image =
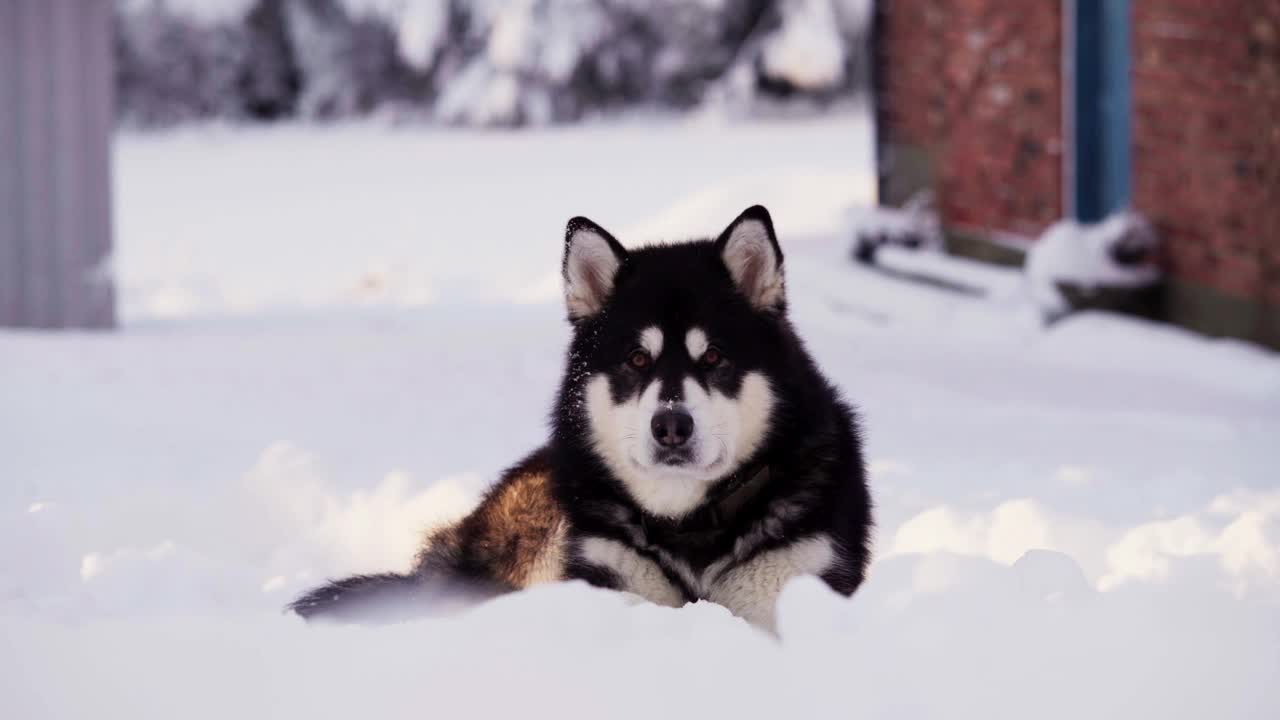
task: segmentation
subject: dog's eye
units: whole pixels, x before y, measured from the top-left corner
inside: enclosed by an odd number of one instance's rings
[[[699,361],[700,365],[707,369],[712,369],[719,365],[723,358],[719,349],[713,346],[711,346],[704,352]]]
[[[631,367],[638,370],[647,368],[651,364],[652,359],[648,352],[642,349],[636,349],[628,357],[627,363]]]

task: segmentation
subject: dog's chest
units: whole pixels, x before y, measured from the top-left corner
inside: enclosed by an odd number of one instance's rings
[[[736,534],[717,536],[714,530],[698,533],[664,533],[634,522],[619,522],[617,537],[585,536],[578,541],[578,553],[583,561],[608,569],[617,580],[621,590],[634,593],[656,603],[676,607],[691,601],[708,600],[724,605],[734,613],[761,627],[772,627],[777,596],[787,581],[799,575],[822,575],[838,561],[834,544],[824,532],[789,538],[779,516],[789,509],[784,505],[765,514]]]

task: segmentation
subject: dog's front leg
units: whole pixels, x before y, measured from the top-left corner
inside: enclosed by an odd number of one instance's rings
[[[776,631],[776,608],[778,596],[788,580],[801,575],[821,575],[837,560],[835,546],[826,535],[815,535],[790,543],[785,546],[762,551],[724,570],[711,585],[708,599],[726,607],[736,615],[756,626],[771,631]]]
[[[567,573],[570,579],[584,579],[594,585],[606,587],[639,596],[653,603],[670,607],[679,607],[685,605],[686,597],[668,578],[657,562],[637,552],[627,544],[613,539],[586,535],[577,541],[574,561],[570,565]]]

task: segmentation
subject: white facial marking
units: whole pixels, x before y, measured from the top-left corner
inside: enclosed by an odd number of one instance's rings
[[[652,358],[657,359],[662,352],[664,339],[662,331],[657,326],[651,326],[642,331],[640,338],[640,344],[649,354]]]
[[[691,377],[684,380],[682,406],[694,419],[694,433],[688,442],[689,458],[685,464],[669,465],[658,461],[658,447],[650,429],[653,416],[661,407],[676,405],[659,397],[661,383],[655,380],[636,395],[615,405],[608,377],[601,374],[588,379],[584,394],[593,448],[640,506],[654,515],[675,518],[683,517],[701,504],[711,483],[731,472],[755,453],[767,435],[774,398],[764,374],[750,371],[744,376],[738,397],[729,397],[714,389],[710,393]]]
[[[576,231],[570,240],[568,254],[564,271],[566,304],[571,317],[575,319],[592,316],[601,309],[611,293],[615,276],[621,262],[605,238],[588,227]]]
[[[738,288],[755,307],[762,309],[776,308],[782,301],[785,293],[784,277],[765,225],[759,220],[749,219],[736,224],[723,250],[723,260]]]
[[[610,570],[617,575],[622,585],[621,590],[638,595],[656,604],[672,607],[681,607],[686,603],[683,594],[669,582],[659,566],[653,561],[637,553],[626,545],[617,541],[598,537],[586,537],[580,542],[579,555],[587,562]]]
[[[770,415],[774,400],[767,380],[760,372],[749,372],[744,375],[738,396],[734,398],[724,395],[714,388],[709,392],[691,378],[686,378],[683,387],[686,407],[695,420],[695,440],[704,440],[715,447],[707,449],[708,454],[717,456],[714,461],[721,476],[743,463],[758,449],[768,430]]]
[[[772,631],[776,629],[776,605],[778,596],[788,580],[801,575],[819,575],[831,567],[839,554],[827,535],[815,535],[776,549],[763,552],[744,563],[728,570],[711,588],[707,598],[726,607],[732,612],[756,626]]]
[[[655,462],[650,422],[659,405],[658,395],[661,383],[654,380],[644,391],[620,404],[614,405],[607,376],[597,375],[587,382],[585,396],[593,447],[638,504],[654,515],[675,518],[682,517],[700,504],[711,481],[694,467],[667,466]]]
[[[749,458],[759,447],[768,432],[774,401],[774,396],[765,375],[758,372],[750,372],[744,375],[738,397],[735,401],[725,398],[725,402],[736,402],[738,406],[736,413],[741,420],[741,425],[736,439],[737,451],[735,455],[735,462],[742,462]]]
[[[706,351],[709,345],[707,337],[704,331],[698,328],[693,328],[687,332],[685,340],[686,348],[690,357],[695,360],[699,359]]]

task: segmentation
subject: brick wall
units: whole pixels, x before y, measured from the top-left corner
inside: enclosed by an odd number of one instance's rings
[[[1134,25],[1133,56],[1134,203],[1154,219],[1166,242],[1168,268],[1174,277],[1188,284],[1211,289],[1230,297],[1256,301],[1280,309],[1280,16],[1278,0],[1133,0]]]
[[[1167,319],[1213,334],[1235,335],[1280,347],[1280,0],[1130,0],[1133,20],[1132,55],[1133,205],[1153,218],[1165,242],[1169,283],[1162,312]],[[1063,214],[1063,145],[1062,0],[881,0],[877,3],[876,78],[880,140],[885,151],[886,202],[902,201],[906,188],[928,185],[936,188],[941,216],[949,228],[987,236],[1009,232],[1033,237]]]
[[[881,140],[900,164],[912,153],[926,154],[943,219],[953,228],[988,230],[1034,235],[1062,215],[1062,7],[1058,0],[880,0],[877,11],[877,76]]]

